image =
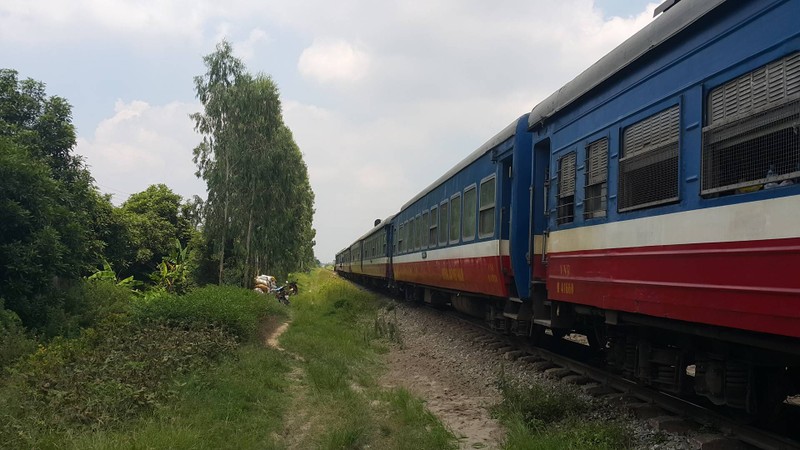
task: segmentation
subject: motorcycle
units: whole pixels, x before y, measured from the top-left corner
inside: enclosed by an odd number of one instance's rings
[[[299,291],[298,290],[297,282],[295,281],[287,281],[285,285],[287,291],[289,295],[297,295]]]
[[[272,288],[272,292],[275,296],[278,301],[283,304],[288,306],[290,304],[289,299],[289,294],[284,285],[273,289]]]

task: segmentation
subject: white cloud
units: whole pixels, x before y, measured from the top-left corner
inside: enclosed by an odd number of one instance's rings
[[[259,28],[256,28],[251,30],[247,38],[243,41],[234,43],[234,53],[246,63],[247,63],[254,59],[258,46],[265,44],[269,44],[272,40],[267,32]]]
[[[175,102],[161,106],[154,106],[142,101],[125,102],[118,100],[114,106],[114,114],[98,125],[92,137],[79,136],[75,153],[84,156],[95,179],[102,191],[114,194],[114,202],[118,204],[125,200],[129,194],[142,191],[152,184],[163,183],[185,198],[205,194],[205,184],[194,177],[195,168],[192,162],[192,149],[200,142],[200,138],[194,131],[188,114],[199,110],[200,105]]]
[[[316,39],[311,46],[302,51],[298,63],[298,70],[305,77],[321,83],[338,82],[355,82],[364,78],[369,68],[369,56],[363,49],[345,40],[339,39]]]
[[[53,40],[73,42],[92,36],[106,35],[106,37],[125,36],[135,42],[137,38],[147,41],[156,36],[162,39],[186,38],[198,40],[202,37],[202,25],[212,11],[208,8],[189,0],[164,2],[157,0],[134,2],[123,0],[74,0],[70,1],[50,0],[31,1],[27,0],[5,0],[0,8],[0,40],[4,42],[47,43]]]

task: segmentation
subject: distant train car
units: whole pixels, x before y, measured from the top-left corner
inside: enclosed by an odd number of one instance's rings
[[[351,272],[351,262],[350,247],[349,247],[342,250],[336,254],[336,258],[335,271],[341,275],[345,276]]]
[[[364,284],[373,285],[377,287],[387,287],[392,277],[392,267],[391,263],[392,253],[391,245],[393,229],[392,230],[394,215],[382,221],[376,220],[374,228],[358,239],[351,245],[350,250],[352,260],[349,272],[351,278]]]
[[[455,306],[482,310],[486,305],[467,305],[470,299],[505,298],[527,295],[530,276],[527,269],[517,273],[512,270],[511,258],[525,263],[529,231],[529,214],[528,189],[530,185],[530,136],[527,130],[527,114],[511,124],[404,205],[394,219],[393,261],[394,283],[410,298],[423,299],[428,302],[452,302]],[[517,242],[520,251],[512,254],[511,245]]]
[[[582,327],[608,336],[612,363],[633,378],[674,392],[688,388],[687,366],[695,364],[694,390],[716,402],[760,413],[798,388],[800,351],[800,136],[800,1],[701,1],[683,0],[535,108],[529,116],[535,155],[550,159],[545,255],[547,274],[546,296],[538,301],[549,310],[549,317],[534,317],[534,322],[565,329]]]

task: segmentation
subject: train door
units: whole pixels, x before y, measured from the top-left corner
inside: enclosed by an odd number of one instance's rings
[[[499,240],[509,240],[510,236],[511,222],[512,171],[513,157],[503,159],[500,165],[500,173],[498,177],[498,184],[500,188],[500,233]]]
[[[531,231],[529,252],[532,272],[532,284],[544,283],[545,277],[547,224],[549,214],[548,207],[549,184],[550,148],[550,139],[548,138],[535,144],[533,148],[533,165],[531,193],[530,227]]]

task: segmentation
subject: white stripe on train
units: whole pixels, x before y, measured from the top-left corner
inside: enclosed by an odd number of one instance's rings
[[[764,240],[800,237],[800,195],[702,209],[576,228],[560,231],[551,231],[547,243],[549,253],[653,246]]]

